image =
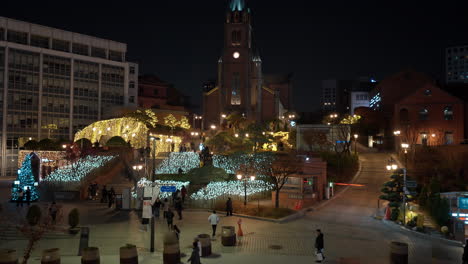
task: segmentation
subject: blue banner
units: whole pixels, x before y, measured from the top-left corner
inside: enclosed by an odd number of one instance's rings
[[[461,209],[468,209],[468,197],[459,197],[459,206],[457,206]]]
[[[161,192],[176,192],[176,186],[161,186]]]

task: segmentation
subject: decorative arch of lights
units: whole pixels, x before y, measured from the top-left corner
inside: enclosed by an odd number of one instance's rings
[[[160,138],[160,140],[156,142],[156,152],[170,152],[178,150],[182,141],[181,137],[177,136],[158,134],[152,134],[146,125],[142,122],[130,117],[122,117],[94,122],[75,134],[74,141],[78,141],[80,139],[85,138],[94,143],[98,142],[99,144],[104,145],[111,138],[115,136],[120,136],[134,148],[138,149],[140,148],[153,147],[153,141],[149,140],[149,136],[154,136]]]

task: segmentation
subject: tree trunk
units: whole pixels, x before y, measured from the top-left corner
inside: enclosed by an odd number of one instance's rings
[[[275,199],[275,208],[279,208],[279,196],[280,190],[278,189],[276,190]]]

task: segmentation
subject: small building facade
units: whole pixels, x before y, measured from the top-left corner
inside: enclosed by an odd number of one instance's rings
[[[327,163],[318,158],[307,157],[303,163],[298,173],[290,176],[287,182],[280,191],[279,198],[280,207],[299,210],[305,207],[308,207],[325,199],[326,189],[328,188],[327,175]],[[276,192],[272,191],[272,202],[275,203]]]

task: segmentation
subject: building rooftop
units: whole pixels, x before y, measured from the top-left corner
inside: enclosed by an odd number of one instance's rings
[[[37,35],[49,38],[67,41],[74,43],[86,44],[94,47],[103,48],[123,52],[127,52],[127,44],[111,40],[104,39],[82,34],[36,24],[27,22],[4,17],[0,17],[0,28],[8,30],[26,33],[34,35]]]

